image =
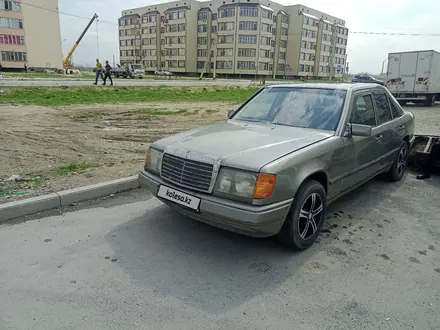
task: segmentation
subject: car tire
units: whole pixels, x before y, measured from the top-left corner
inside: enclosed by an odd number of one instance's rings
[[[401,146],[395,160],[386,174],[388,179],[391,181],[400,181],[404,175],[409,154],[409,147],[408,142],[404,141]]]
[[[277,237],[280,243],[290,248],[301,251],[310,247],[319,235],[324,223],[327,210],[327,196],[324,187],[318,182],[314,180],[308,180],[301,185],[296,194],[290,210],[288,214],[281,230]]]

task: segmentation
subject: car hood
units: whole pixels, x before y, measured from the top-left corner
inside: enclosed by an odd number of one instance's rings
[[[261,123],[257,123],[232,120],[226,122],[215,124],[180,133],[160,140],[153,143],[152,147],[171,153],[185,155],[191,159],[191,152],[194,156],[207,155],[220,161],[222,165],[257,171],[266,164],[280,157],[332,136],[334,132]]]

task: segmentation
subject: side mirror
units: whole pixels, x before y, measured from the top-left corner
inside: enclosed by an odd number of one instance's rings
[[[235,111],[236,110],[230,109],[232,110],[229,110],[227,114],[228,118],[230,118],[234,115]]]
[[[367,125],[355,124],[348,124],[347,127],[348,130],[352,136],[357,136],[370,137],[372,134],[372,127]]]

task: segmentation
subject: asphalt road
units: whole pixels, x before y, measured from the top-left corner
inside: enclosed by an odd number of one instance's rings
[[[163,85],[172,86],[250,86],[250,80],[217,79],[216,81],[210,80],[184,79],[162,79],[158,80],[152,79],[114,79],[114,86],[159,86]],[[21,87],[28,86],[38,86],[42,87],[53,86],[91,86],[95,79],[64,79],[0,79],[0,86],[17,86]]]
[[[318,243],[305,252],[295,253],[283,248],[270,239],[253,239],[223,231],[191,220],[174,212],[141,190],[77,206],[71,209],[40,215],[40,219],[28,219],[0,225],[0,329],[88,329],[323,329],[348,330],[365,329],[438,329],[440,322],[440,206],[437,198],[440,193],[440,178],[417,182],[413,174],[408,174],[401,183],[393,184],[376,179],[331,206],[326,229]]]

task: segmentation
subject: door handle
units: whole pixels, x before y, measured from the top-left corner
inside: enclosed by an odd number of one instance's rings
[[[400,131],[405,129],[405,126],[403,125],[400,126],[396,129],[400,130]]]
[[[382,141],[383,136],[384,135],[379,135],[375,137],[375,139],[378,143],[381,139]]]

